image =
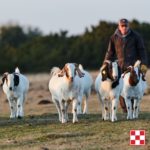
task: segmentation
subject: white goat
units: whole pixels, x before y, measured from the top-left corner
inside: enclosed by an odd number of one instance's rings
[[[138,60],[137,59],[134,66],[129,66],[126,71],[122,74],[123,85],[123,89],[121,93],[121,95],[124,99],[126,104],[127,110],[127,119],[129,119],[138,118],[140,103],[141,100],[144,94],[145,88],[146,90],[147,85],[142,73],[140,71],[140,66],[141,62]]]
[[[18,68],[16,68],[14,73],[10,74],[8,73],[4,73],[2,79],[2,86],[3,90],[6,95],[9,102],[10,108],[11,113],[10,118],[16,118],[14,117],[20,118],[24,116],[23,105],[24,102],[29,88],[29,82],[27,78],[23,75],[20,72]]]
[[[73,123],[78,122],[77,113],[77,105],[81,100],[83,92],[83,87],[80,80],[82,80],[79,78],[83,77],[84,74],[80,71],[77,64],[71,63],[67,63],[61,71],[58,67],[54,67],[51,72],[51,77],[49,83],[49,89],[52,96],[52,100],[56,106],[59,115],[59,119],[62,123],[66,123],[68,120],[68,116],[67,111],[70,101],[72,101],[72,103]]]
[[[84,73],[84,77],[82,78],[81,79],[81,83],[82,81],[81,85],[82,84],[84,89],[83,92],[83,96],[85,96],[84,106],[83,110],[83,114],[87,114],[88,112],[88,100],[91,93],[91,87],[93,83],[93,80],[91,75],[90,74],[90,73],[83,69],[83,67],[80,63],[79,68],[81,71],[82,72]],[[78,102],[78,107],[77,112],[78,114],[82,114],[82,109],[81,108],[82,104],[82,100],[79,104]]]
[[[120,92],[121,94],[122,86],[122,80],[120,80],[120,76],[119,68],[117,62],[114,62],[106,61],[102,67],[101,66],[100,72],[95,81],[95,88],[98,95],[99,100],[101,100],[102,106],[102,118],[103,120],[107,120],[111,119],[112,123],[113,122],[118,119],[116,115],[119,98]]]

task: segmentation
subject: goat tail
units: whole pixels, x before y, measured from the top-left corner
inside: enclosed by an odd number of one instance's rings
[[[134,65],[134,67],[138,67],[139,69],[141,62],[140,60],[137,60]]]
[[[80,63],[79,65],[79,69],[82,71],[84,71],[83,67]]]
[[[18,67],[16,67],[15,72],[16,73],[20,74],[20,71]]]
[[[60,72],[61,71],[59,67],[54,67],[51,69],[50,76],[56,75],[59,71]]]

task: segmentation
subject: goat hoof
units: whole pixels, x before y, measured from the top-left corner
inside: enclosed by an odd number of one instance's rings
[[[73,124],[79,123],[78,122],[78,121],[74,121]]]
[[[84,115],[85,113],[85,115],[89,113],[85,112],[83,112]]]
[[[78,120],[73,120],[73,123],[78,123]]]
[[[22,117],[20,116],[16,117],[19,119],[22,119]]]
[[[83,114],[81,111],[79,111],[78,110],[77,115]]]
[[[15,117],[10,116],[10,119],[14,119]]]
[[[67,122],[66,118],[65,120],[62,120],[62,124],[67,123]]]

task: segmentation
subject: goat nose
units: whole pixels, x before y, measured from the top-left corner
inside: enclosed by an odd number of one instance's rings
[[[71,77],[70,80],[73,81],[73,77]]]
[[[10,87],[9,90],[12,91],[12,87]]]
[[[114,76],[114,79],[117,80],[117,76]]]

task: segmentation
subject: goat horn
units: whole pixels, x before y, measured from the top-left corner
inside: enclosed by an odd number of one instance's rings
[[[64,68],[58,73],[58,77],[63,77],[64,75],[64,71],[65,73]]]
[[[100,69],[100,71],[104,70],[106,68],[107,64],[105,61],[104,63]]]
[[[84,77],[85,74],[82,72],[81,71],[78,67],[77,70],[77,71],[80,78],[83,77]]]
[[[77,71],[80,78],[83,77],[84,77],[85,74],[79,69],[79,65],[75,63],[74,64],[75,66]]]
[[[110,64],[112,62],[109,60],[105,60],[104,63],[106,63]]]
[[[129,72],[130,72],[133,67],[131,66],[129,66],[125,72],[124,72],[122,77],[124,78],[125,74]]]

